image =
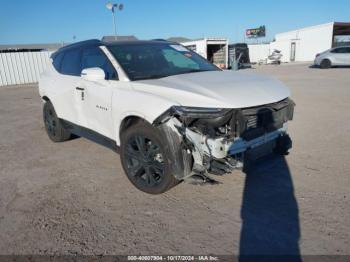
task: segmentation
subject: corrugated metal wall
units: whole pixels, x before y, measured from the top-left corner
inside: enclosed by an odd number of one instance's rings
[[[40,73],[44,71],[49,61],[49,58],[52,52],[46,51],[41,51],[39,52],[18,52],[0,53],[0,86],[13,85],[19,84],[34,83],[38,82],[39,77]]]

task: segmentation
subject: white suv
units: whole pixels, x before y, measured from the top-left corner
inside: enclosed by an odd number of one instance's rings
[[[212,175],[220,175],[231,172],[235,168],[241,168],[248,159],[255,159],[273,152],[286,153],[291,146],[291,141],[287,133],[287,121],[293,118],[294,102],[289,99],[290,93],[287,87],[277,80],[247,72],[234,72],[221,70],[197,54],[176,43],[158,40],[148,41],[103,42],[98,40],[89,40],[63,47],[52,55],[52,63],[42,75],[39,84],[39,91],[44,103],[43,110],[45,127],[49,137],[55,142],[67,141],[72,134],[85,137],[119,151],[123,168],[131,182],[142,191],[155,194],[164,192],[186,178],[197,176],[207,179]]]

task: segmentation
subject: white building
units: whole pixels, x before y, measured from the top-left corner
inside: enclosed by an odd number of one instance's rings
[[[322,52],[335,46],[338,44],[337,37],[347,35],[350,37],[350,22],[348,23],[331,22],[329,23],[313,26],[282,33],[276,34],[274,41],[268,44],[249,44],[249,53],[251,62],[257,62],[266,59],[275,49],[280,50],[283,56],[282,58],[282,62],[304,62],[313,61],[316,54]]]

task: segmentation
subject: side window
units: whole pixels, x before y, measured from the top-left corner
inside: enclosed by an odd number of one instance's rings
[[[346,48],[339,48],[338,51],[338,53],[346,53]]]
[[[61,61],[62,61],[63,56],[63,52],[62,52],[58,53],[59,54],[53,56],[52,59],[53,57],[53,61],[52,63],[55,69],[59,72],[60,72]]]
[[[347,53],[347,48],[341,47],[343,48],[337,48],[332,51],[332,53]]]
[[[105,79],[108,80],[117,80],[118,78],[116,70],[114,68],[102,50],[97,47],[91,47],[93,48],[89,48],[83,49],[82,56],[82,65],[81,70],[88,68],[97,67],[103,69],[105,73]]]
[[[80,49],[72,49],[74,50],[69,50],[64,52],[64,54],[61,66],[61,73],[63,74],[76,76],[80,76],[81,70],[81,60]]]
[[[331,53],[338,53],[338,50],[340,49],[336,48],[332,50]]]

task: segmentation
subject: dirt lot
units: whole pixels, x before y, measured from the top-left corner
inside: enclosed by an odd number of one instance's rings
[[[290,132],[294,142],[294,149],[286,158],[273,157],[266,163],[261,163],[247,174],[238,171],[220,178],[220,185],[195,186],[183,183],[165,194],[157,196],[148,195],[138,191],[130,184],[123,172],[118,155],[108,149],[84,139],[78,139],[58,144],[51,143],[45,133],[41,115],[41,104],[36,87],[0,88],[0,254],[204,254],[350,254],[350,69],[319,70],[310,68],[306,65],[261,66],[254,71],[277,77],[289,86],[296,104],[295,119],[290,126]]]

